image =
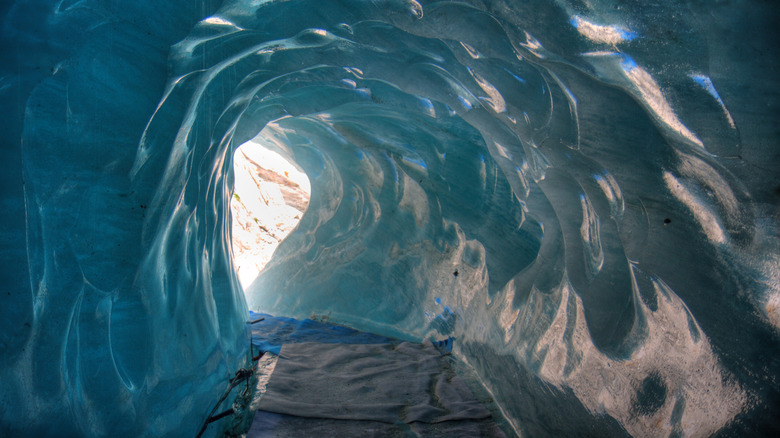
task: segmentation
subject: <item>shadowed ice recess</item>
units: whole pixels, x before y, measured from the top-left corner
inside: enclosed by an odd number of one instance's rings
[[[0,345],[0,435],[193,436],[237,369],[249,365],[247,310],[299,318],[315,315],[358,329],[409,340],[455,338],[453,354],[473,368],[518,436],[710,436],[774,435],[780,406],[780,184],[777,7],[760,1],[689,2],[525,1],[305,0],[35,1],[3,2],[0,98],[3,113],[2,238]],[[243,290],[232,265],[230,206],[234,186],[233,151],[249,139],[284,157],[306,174],[312,186],[309,208],[259,276]]]

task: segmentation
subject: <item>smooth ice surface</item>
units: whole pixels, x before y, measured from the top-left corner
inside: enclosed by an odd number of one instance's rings
[[[383,344],[401,341],[371,333],[362,332],[346,327],[309,319],[297,320],[292,318],[276,317],[266,314],[250,312],[250,316],[253,321],[262,318],[262,320],[251,325],[252,342],[257,350],[279,354],[283,345],[298,343],[344,344]]]
[[[456,375],[442,355],[429,343],[420,344],[404,342],[393,344],[360,344],[294,343],[283,346],[266,392],[260,401],[259,409],[270,412],[313,418],[380,421],[392,424],[398,422],[411,423],[416,422],[435,423],[447,421],[470,419],[476,420],[490,418],[490,413],[476,398],[461,379]]]
[[[566,1],[264,0],[191,1],[36,0],[1,3],[0,100],[2,107],[1,242],[0,413],[3,434],[194,435],[230,376],[247,362],[246,308],[300,318],[314,315],[384,335],[411,339],[455,337],[453,353],[473,366],[519,434],[747,435],[776,433],[780,397],[780,236],[780,185],[777,9],[770,1],[638,2]],[[232,193],[232,153],[243,141],[256,138],[306,172],[313,192],[307,212],[260,276],[242,293],[231,261],[229,204]]]

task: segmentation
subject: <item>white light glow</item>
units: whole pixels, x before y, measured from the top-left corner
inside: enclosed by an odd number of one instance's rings
[[[232,226],[232,242],[234,265],[241,285],[245,289],[253,282],[271,258],[278,245],[296,227],[308,205],[311,190],[308,177],[280,155],[250,141],[244,144],[235,151],[233,164],[235,180],[233,196],[231,200]]]

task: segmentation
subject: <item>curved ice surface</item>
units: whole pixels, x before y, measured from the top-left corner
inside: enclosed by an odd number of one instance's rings
[[[234,371],[247,363],[246,301],[252,309],[298,317],[317,315],[382,334],[412,338],[455,337],[455,353],[474,367],[520,435],[576,434],[691,435],[765,433],[777,428],[780,306],[778,174],[776,9],[762,2],[613,4],[609,2],[521,1],[426,2],[413,0],[132,2],[42,1],[3,3],[0,93],[3,109],[3,276],[0,385],[2,431],[10,434],[193,435]],[[301,222],[243,297],[231,265],[229,210],[232,149],[252,138],[291,159],[306,172],[312,184],[312,200]]]

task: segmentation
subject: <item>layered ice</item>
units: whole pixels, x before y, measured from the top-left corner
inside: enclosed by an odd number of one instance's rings
[[[2,431],[14,435],[194,435],[232,375],[248,363],[247,309],[300,318],[315,316],[376,333],[410,340],[455,338],[453,353],[474,368],[518,435],[666,435],[685,436],[767,434],[778,428],[780,303],[778,103],[776,8],[759,1],[626,4],[607,2],[352,0],[345,1],[40,1],[3,3],[0,93],[3,110],[3,276],[0,385]],[[252,284],[242,290],[233,268],[229,203],[233,194],[233,151],[249,139],[293,162],[311,181],[311,201],[300,222]]]

